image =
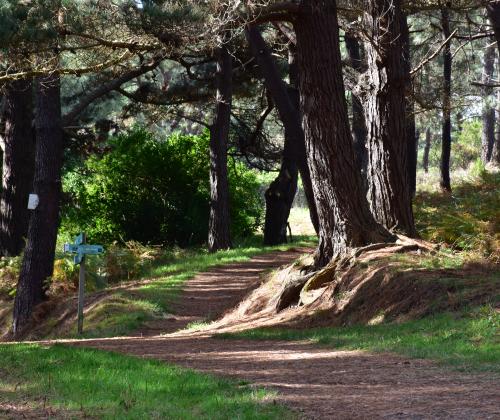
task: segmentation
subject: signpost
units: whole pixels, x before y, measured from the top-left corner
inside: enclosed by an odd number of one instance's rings
[[[83,330],[83,313],[84,301],[85,279],[85,255],[95,255],[103,253],[104,249],[102,245],[90,245],[86,244],[86,237],[85,233],[82,233],[75,238],[75,243],[73,244],[65,243],[63,251],[66,253],[70,253],[75,254],[74,259],[74,264],[80,264],[79,273],[78,307],[78,334],[82,334]]]

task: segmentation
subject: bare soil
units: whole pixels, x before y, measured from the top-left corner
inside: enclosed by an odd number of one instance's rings
[[[176,305],[176,315],[147,325],[133,337],[64,341],[76,345],[115,351],[142,357],[162,360],[205,372],[232,377],[277,391],[276,401],[287,405],[308,419],[426,419],[430,418],[449,419],[500,419],[500,384],[495,379],[483,374],[464,374],[439,367],[430,361],[410,359],[390,354],[374,354],[358,351],[337,351],[302,342],[229,340],[215,339],[212,335],[225,329],[218,321],[205,328],[179,330],[191,322],[218,318],[242,301],[243,297],[261,285],[262,273],[296,259],[305,250],[293,250],[254,257],[251,261],[212,269],[187,282],[184,292]]]

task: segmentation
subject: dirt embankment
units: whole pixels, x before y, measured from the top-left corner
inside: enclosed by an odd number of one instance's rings
[[[389,321],[401,322],[444,311],[455,311],[467,305],[499,304],[493,300],[500,294],[500,267],[486,263],[456,264],[456,268],[433,268],[442,265],[445,257],[425,242],[403,239],[396,244],[371,246],[356,250],[352,255],[335,260],[320,271],[309,273],[312,256],[304,257],[296,263],[268,276],[261,286],[249,295],[233,310],[209,328],[228,331],[275,325],[295,327],[338,326],[357,324],[373,324]]]

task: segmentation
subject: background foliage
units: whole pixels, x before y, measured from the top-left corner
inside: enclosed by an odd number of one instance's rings
[[[183,246],[201,243],[206,240],[208,229],[209,201],[210,196],[208,175],[209,171],[208,132],[198,136],[174,134],[166,138],[159,138],[141,128],[136,128],[127,133],[109,139],[109,150],[101,156],[95,155],[68,171],[64,178],[64,188],[69,204],[64,207],[62,229],[72,235],[84,230],[92,240],[108,244],[118,240],[123,242],[132,240],[153,244],[176,244]],[[228,164],[229,175],[232,234],[237,237],[251,234],[260,225],[263,205],[259,192],[259,186],[255,174],[238,161],[233,161]]]

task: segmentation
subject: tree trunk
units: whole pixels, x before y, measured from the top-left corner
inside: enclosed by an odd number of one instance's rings
[[[497,43],[497,47],[500,54],[500,2],[494,0],[489,2],[489,3],[486,7],[487,14],[494,31],[494,36]]]
[[[336,2],[331,0],[303,0],[300,4],[299,18],[294,22],[297,40],[297,54],[300,79],[300,100],[308,160],[319,219],[319,243],[315,258],[315,265],[320,266],[327,264],[333,255],[346,252],[353,247],[363,246],[371,243],[392,241],[394,237],[384,228],[375,221],[371,213],[365,196],[360,173],[355,164],[355,153],[349,124],[342,72]]]
[[[408,25],[408,19],[406,15],[401,13],[401,30],[403,46],[403,65],[404,77],[406,81],[405,97],[406,101],[406,136],[408,144],[407,153],[407,171],[409,186],[409,191],[412,198],[415,196],[416,190],[417,161],[418,159],[418,134],[416,129],[414,95],[414,91],[412,79],[410,74],[412,69],[411,50],[411,42],[410,33]]]
[[[500,166],[500,90],[498,90],[497,93],[496,122],[495,139],[492,149],[492,152],[490,162],[496,166]],[[500,62],[500,55],[499,60]]]
[[[293,144],[293,139],[285,133],[285,140],[282,160],[279,175],[270,185],[265,193],[266,205],[266,209],[264,231],[264,245],[275,245],[287,242],[287,233],[288,219],[297,188],[298,174],[298,169],[296,163],[296,151],[291,150],[297,146]]]
[[[227,168],[227,150],[229,137],[230,119],[232,95],[232,59],[226,44],[222,44],[218,50],[216,84],[217,89],[215,118],[210,130],[210,186],[211,192],[208,239],[208,246],[210,252],[231,248],[229,201],[229,190]]]
[[[456,129],[458,133],[461,133],[463,129],[464,117],[463,112],[459,110],[456,114]]]
[[[352,131],[354,146],[356,154],[356,160],[358,167],[362,174],[364,179],[366,178],[367,162],[366,144],[367,132],[366,124],[364,116],[363,107],[360,100],[357,96],[352,95]],[[360,46],[358,40],[347,34],[345,36],[345,43],[349,56],[350,65],[356,71],[361,72],[362,68],[362,62]]]
[[[486,164],[490,161],[492,157],[492,153],[495,141],[495,118],[496,112],[495,108],[485,102],[483,105],[482,116],[482,121],[483,125],[482,129],[481,152],[481,159],[484,164]]]
[[[366,122],[368,130],[367,144],[368,154],[368,198],[374,218],[388,229],[397,231],[415,237],[416,231],[414,223],[408,173],[408,146],[415,147],[414,137],[410,143],[407,139],[407,123],[406,110],[408,105],[405,95],[405,89],[408,84],[407,78],[409,74],[405,68],[401,26],[402,18],[400,0],[367,0],[365,7],[365,25],[369,33],[370,42],[366,43],[365,49],[368,63],[368,69],[366,74],[368,87],[363,101]]]
[[[30,213],[27,208],[28,196],[32,189],[35,157],[35,145],[32,124],[32,99],[33,95],[32,84],[31,80],[21,80],[10,83],[6,88],[4,117],[5,127],[3,150],[3,178],[0,208],[0,253],[4,256],[15,256],[20,254],[24,247],[24,240],[27,233]]]
[[[487,14],[494,31],[494,35],[499,53],[498,58],[500,62],[500,2],[496,1],[490,1],[490,3],[486,6]],[[496,165],[500,165],[500,91],[498,91],[497,95],[496,128],[495,139],[492,149],[492,153],[490,161]]]
[[[61,185],[61,171],[63,159],[63,140],[61,122],[60,81],[58,76],[48,76],[36,80],[36,98],[35,121],[36,143],[36,158],[34,182],[34,191],[39,197],[38,207],[32,213],[29,224],[28,237],[15,299],[13,321],[13,331],[16,336],[31,318],[33,307],[44,299],[46,286],[45,281],[52,275],[53,269],[58,226]]]
[[[423,158],[423,166],[425,173],[428,173],[429,159],[429,152],[430,152],[432,136],[431,129],[428,127],[426,130],[425,142]]]
[[[319,221],[318,216],[310,172],[307,160],[307,154],[304,133],[301,122],[300,105],[299,80],[299,74],[297,60],[296,48],[290,44],[289,49],[289,73],[290,85],[288,89],[288,94],[294,109],[297,111],[298,123],[301,135],[299,141],[298,162],[298,167],[304,191],[308,205],[311,222],[317,235],[319,232]]]
[[[309,206],[311,219],[316,230],[317,226],[317,217],[309,171],[307,164],[303,130],[300,123],[299,96],[295,85],[297,81],[297,74],[293,51],[289,53],[290,84],[288,88],[281,78],[270,51],[260,33],[257,27],[248,27],[247,32],[247,37],[254,55],[258,63],[264,78],[266,88],[270,92],[285,130],[285,141],[282,164],[279,175],[266,192],[266,219],[264,231],[264,244],[273,244],[286,242],[286,230],[289,214],[296,191],[297,177],[297,170],[300,171],[304,189]]]
[[[496,98],[493,95],[493,88],[486,86],[483,89],[483,101],[482,118],[483,126],[482,131],[481,154],[481,159],[486,165],[490,160],[495,137],[495,109],[494,102]],[[496,47],[494,43],[486,47],[483,58],[483,69],[482,82],[485,84],[491,84],[493,79],[496,54]]]
[[[441,173],[440,186],[442,190],[451,192],[450,173],[451,136],[451,85],[452,63],[452,58],[450,42],[448,42],[443,49],[443,75],[444,81],[443,85],[442,106],[443,119],[442,130],[442,144],[440,169]],[[450,28],[449,8],[447,6],[441,10],[441,19],[443,34],[443,39],[448,39],[451,33]]]
[[[497,130],[496,137],[492,150],[492,154],[490,162],[494,165],[498,167],[500,167],[500,126]],[[500,117],[500,110],[498,113],[498,117]]]
[[[288,219],[297,188],[298,170],[297,164],[298,156],[298,145],[303,134],[299,122],[299,113],[292,105],[284,83],[281,78],[270,51],[256,26],[249,26],[245,32],[253,54],[260,68],[266,89],[270,92],[284,126],[285,138],[281,167],[277,178],[273,181],[265,192],[266,208],[264,231],[264,245],[274,245],[287,242],[287,229]]]
[[[307,162],[307,151],[304,137],[302,137],[302,141],[299,145],[299,159],[298,161],[300,177],[306,198],[309,211],[309,216],[317,236],[319,233],[319,223],[318,210],[316,207],[316,201],[314,198],[314,191],[311,178],[311,171],[309,170],[309,166]],[[293,102],[300,106],[300,98],[297,90],[293,89],[291,94]],[[296,100],[292,97],[297,96]]]

